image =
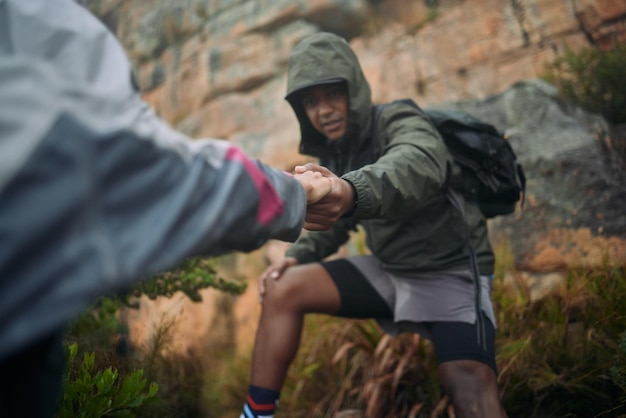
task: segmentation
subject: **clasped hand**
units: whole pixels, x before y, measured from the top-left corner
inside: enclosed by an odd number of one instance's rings
[[[346,181],[340,178],[326,168],[315,164],[310,163],[303,166],[295,166],[295,176],[303,185],[307,194],[307,209],[305,219],[304,228],[313,231],[321,231],[329,229],[333,225],[340,219],[342,215],[352,209],[354,202],[354,191],[351,185]]]
[[[295,178],[303,185],[307,198],[307,208],[305,219],[304,228],[313,231],[327,230],[340,219],[342,215],[352,209],[354,202],[354,190],[348,182],[340,178],[326,168],[315,164],[308,164],[295,167]],[[296,258],[286,257],[272,263],[262,274],[259,279],[259,296],[261,304],[266,292],[273,282],[279,280],[287,269],[299,264]]]

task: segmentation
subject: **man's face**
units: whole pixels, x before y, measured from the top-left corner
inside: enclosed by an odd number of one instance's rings
[[[324,135],[329,139],[335,141],[341,139],[346,132],[348,120],[348,101],[347,88],[344,82],[310,87],[303,92],[302,99],[302,103],[308,118],[315,129]]]

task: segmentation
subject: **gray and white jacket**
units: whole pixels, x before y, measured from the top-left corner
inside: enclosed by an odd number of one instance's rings
[[[64,325],[101,295],[124,290],[136,281],[173,266],[192,255],[216,255],[235,250],[251,251],[270,239],[293,241],[300,235],[307,200],[300,184],[288,175],[251,159],[229,142],[210,139],[191,141],[165,124],[142,99],[131,78],[131,67],[120,43],[93,15],[72,0],[0,0],[0,360]]]

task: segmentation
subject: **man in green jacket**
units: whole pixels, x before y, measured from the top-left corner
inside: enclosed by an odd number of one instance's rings
[[[321,313],[350,318],[375,318],[388,333],[416,332],[433,341],[441,385],[454,406],[457,417],[506,417],[498,392],[494,349],[495,323],[490,296],[490,277],[493,273],[494,256],[490,247],[485,219],[474,203],[463,200],[465,218],[450,202],[441,190],[447,177],[457,172],[452,159],[438,133],[418,109],[400,103],[386,106],[374,123],[370,88],[356,56],[344,39],[328,33],[319,33],[306,38],[293,48],[289,58],[287,97],[300,124],[301,136],[300,152],[320,158],[320,165],[309,164],[296,171],[317,170],[334,181],[332,192],[307,210],[305,226],[310,232],[300,237],[288,250],[284,258],[271,264],[260,277],[260,294],[263,307],[254,347],[250,388],[241,418],[272,417],[288,368],[298,349],[304,314]],[[323,261],[346,243],[357,224],[363,226],[370,254]],[[475,286],[470,269],[470,257],[466,239],[468,227],[477,258],[482,282]],[[480,285],[481,303],[477,304],[476,292]],[[476,305],[483,307],[478,316]]]

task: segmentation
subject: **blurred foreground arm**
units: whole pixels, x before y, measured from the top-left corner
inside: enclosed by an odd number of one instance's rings
[[[248,158],[237,148],[224,141],[212,140],[189,141],[158,120],[147,106],[137,99],[134,106],[125,101],[103,99],[80,86],[71,86],[44,61],[17,58],[0,61],[0,197],[0,342],[0,359],[49,331],[58,328],[100,296],[122,290],[136,281],[172,267],[188,257],[196,255],[216,255],[235,250],[251,251],[270,239],[294,241],[301,232],[307,199],[303,186],[291,176]],[[313,178],[308,178],[309,198],[316,199]]]
[[[0,0],[0,181],[0,359],[59,328],[101,296],[125,289],[134,282],[173,267],[189,256],[216,255],[235,250],[251,251],[271,238],[293,242],[301,232],[307,200],[317,199],[311,177],[308,196],[299,182],[291,176],[246,157],[241,150],[222,140],[190,140],[169,127],[142,99],[124,50],[113,34],[95,17],[74,0]]]

